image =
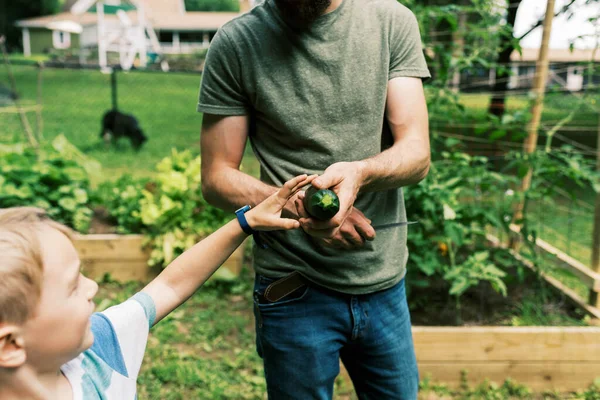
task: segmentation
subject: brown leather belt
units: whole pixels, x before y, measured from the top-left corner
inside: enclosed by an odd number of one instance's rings
[[[309,284],[309,281],[296,271],[271,283],[266,289],[263,296],[264,299],[269,302],[276,302],[287,296],[297,290]]]

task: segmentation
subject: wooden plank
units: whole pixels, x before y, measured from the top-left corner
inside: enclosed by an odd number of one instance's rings
[[[418,361],[481,362],[592,362],[600,363],[600,328],[596,327],[413,327],[413,338]]]
[[[461,382],[461,371],[466,370],[468,384],[475,385],[488,379],[501,385],[508,377],[537,391],[549,390],[570,391],[581,390],[593,383],[596,378],[600,377],[600,362],[596,363],[552,363],[532,362],[528,363],[506,362],[485,363],[465,362],[456,363],[440,362],[419,362],[419,371],[421,379],[430,376],[432,380],[442,382],[453,387],[458,387]]]
[[[590,289],[589,296],[588,304],[593,307],[600,309],[600,294],[596,291]]]
[[[536,241],[536,246],[547,254],[555,257],[556,264],[560,267],[568,270],[580,278],[581,282],[589,288],[597,292],[600,292],[600,273],[595,272],[582,263],[556,248],[543,240],[538,238]],[[517,225],[512,224],[510,228],[515,234],[519,234],[520,231]]]
[[[600,291],[600,275],[592,270],[582,263],[562,252],[541,239],[537,239],[536,242],[537,247],[545,251],[549,255],[556,257],[555,263],[560,267],[569,270],[574,274],[579,277],[583,284],[584,284],[596,292]]]
[[[149,251],[142,249],[144,238],[142,235],[128,235],[106,234],[95,234],[93,235],[80,235],[75,237],[73,242],[81,258],[83,259],[128,260],[147,260],[149,256]]]

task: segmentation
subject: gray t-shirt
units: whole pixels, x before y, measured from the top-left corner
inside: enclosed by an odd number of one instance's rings
[[[261,181],[280,187],[286,180],[303,173],[321,173],[334,162],[362,160],[376,155],[393,142],[384,116],[388,80],[402,76],[426,78],[430,76],[423,54],[417,21],[411,11],[394,0],[344,0],[336,10],[320,17],[306,30],[297,30],[284,21],[273,0],[267,0],[249,12],[224,25],[213,39],[206,60],[197,111],[220,115],[250,115],[250,142],[261,167]],[[375,240],[356,250],[340,250],[318,245],[301,230],[269,233],[269,249],[254,247],[255,271],[270,277],[279,277],[296,270],[319,285],[350,294],[362,294],[390,288],[404,277],[408,253],[406,245],[407,227],[378,231]],[[407,220],[402,189],[360,193],[355,204],[375,225]]]

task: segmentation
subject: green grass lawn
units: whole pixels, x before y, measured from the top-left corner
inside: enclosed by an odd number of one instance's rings
[[[581,105],[578,96],[571,94],[562,92],[560,93],[549,93],[545,95],[541,124],[547,126],[552,126],[552,122],[558,121],[568,115],[571,110],[576,109],[577,111],[573,119],[566,127],[582,127],[593,129],[598,126],[600,110],[600,95],[596,94],[597,101],[595,106],[590,107]],[[490,100],[490,94],[461,94],[460,101],[468,110],[476,111],[475,116],[483,119],[486,115]],[[507,110],[512,111],[523,109],[529,111],[530,103],[527,95],[521,92],[509,97],[507,101]],[[596,133],[591,130],[585,130],[581,137],[586,137],[590,136],[593,140],[585,139],[591,146],[595,146]],[[564,132],[577,132],[574,137],[579,138],[579,132],[569,130]]]
[[[10,53],[9,56],[9,61],[15,63],[20,63],[43,62],[48,62],[51,58],[48,54],[33,54],[29,56],[26,56],[22,53]]]
[[[110,76],[97,71],[53,69],[48,68],[43,71],[43,133],[49,139],[61,134],[89,155],[102,163],[104,175],[103,180],[112,179],[126,173],[136,176],[151,176],[155,164],[170,153],[172,148],[183,150],[187,149],[199,154],[199,136],[202,117],[196,110],[200,78],[199,74],[118,72],[118,105],[119,109],[136,117],[149,139],[140,152],[132,151],[128,140],[121,140],[116,148],[106,149],[100,139],[101,119],[104,113],[111,108]],[[35,104],[37,89],[37,71],[35,67],[14,65],[13,69],[22,101],[27,105]],[[18,140],[23,136],[18,114],[0,114],[0,142]],[[0,83],[8,84],[6,69],[0,69]],[[244,164],[251,173],[255,173],[253,164],[249,161]],[[30,123],[35,127],[35,113],[28,113]],[[246,152],[251,158],[251,151]]]
[[[169,73],[118,72],[118,106],[122,111],[134,114],[150,139],[139,153],[133,151],[125,139],[117,149],[105,149],[99,137],[101,117],[111,106],[110,76],[94,70],[75,70],[46,68],[43,73],[43,112],[44,134],[48,139],[62,133],[72,142],[91,156],[99,160],[103,164],[106,180],[124,173],[136,175],[148,175],[157,161],[169,154],[171,148],[190,149],[195,152],[199,152],[199,134],[202,116],[195,111],[201,76],[197,74]],[[37,96],[37,68],[32,66],[13,65],[18,91],[24,103],[30,105],[34,104]],[[546,96],[543,123],[549,123],[565,116],[571,108],[577,106],[577,99],[572,96],[555,94]],[[0,113],[0,142],[8,141],[23,136],[18,114]],[[462,103],[483,118],[489,102],[489,95],[473,94],[463,94],[461,98]],[[568,127],[584,126],[592,130],[597,126],[598,116],[583,107]],[[526,97],[513,95],[508,101],[509,109],[526,107]],[[589,142],[592,137],[595,145],[596,133],[568,131],[570,136]],[[5,68],[0,68],[0,82],[8,87],[8,76]],[[35,113],[29,113],[29,121],[35,126]]]
[[[106,179],[125,173],[136,175],[148,175],[157,161],[169,154],[171,148],[188,149],[198,153],[201,115],[195,111],[200,80],[200,75],[190,74],[118,73],[118,106],[124,112],[134,114],[150,139],[139,153],[134,152],[127,141],[123,140],[117,149],[105,149],[100,139],[101,119],[105,111],[111,108],[110,76],[97,71],[79,70],[45,69],[43,75],[43,110],[44,134],[48,139],[62,133],[73,143],[103,164]],[[37,72],[33,67],[14,66],[14,70],[20,96],[29,103],[35,101]],[[9,140],[21,132],[20,122],[17,115],[1,114],[0,140]],[[3,70],[0,74],[0,81],[6,81]],[[30,113],[30,121],[35,122],[35,113]]]

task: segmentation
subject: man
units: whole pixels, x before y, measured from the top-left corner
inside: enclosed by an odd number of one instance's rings
[[[213,40],[207,56],[197,110],[204,113],[201,144],[202,156],[202,190],[208,201],[228,210],[259,203],[290,177],[299,173],[320,174],[313,186],[333,189],[340,198],[340,211],[332,220],[324,222],[308,218],[301,204],[301,196],[288,202],[283,215],[299,219],[303,230],[270,233],[262,238],[267,246],[254,246],[257,349],[263,359],[269,399],[331,399],[341,356],[360,399],[415,399],[419,385],[403,281],[407,257],[406,226],[377,231],[373,228],[386,223],[407,221],[401,187],[419,182],[428,173],[430,156],[427,113],[421,78],[430,77],[423,55],[416,18],[408,9],[393,0],[268,0],[222,27]],[[238,170],[248,137],[262,168],[260,181]]]

